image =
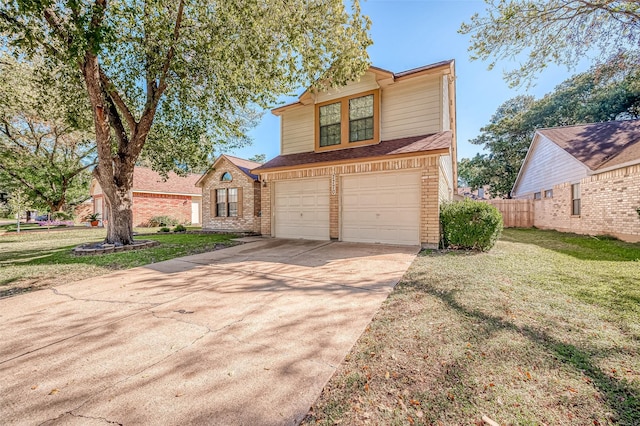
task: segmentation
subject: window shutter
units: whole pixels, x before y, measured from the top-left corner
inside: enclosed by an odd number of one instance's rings
[[[216,189],[211,189],[210,192],[210,216],[213,217],[217,217],[217,194]]]
[[[243,215],[243,189],[244,188],[241,187],[237,188],[238,193],[237,194],[238,201],[237,204],[238,213],[238,217],[242,217]]]

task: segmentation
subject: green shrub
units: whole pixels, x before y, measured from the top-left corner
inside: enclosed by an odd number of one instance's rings
[[[186,231],[186,227],[180,224],[178,224],[173,230],[173,232],[184,232]]]
[[[162,233],[166,233],[170,232],[170,228],[166,227],[161,227],[158,232]]]
[[[463,201],[444,203],[440,208],[440,219],[442,230],[443,248],[449,248],[466,249],[486,251],[492,248],[503,230],[503,219],[499,211],[493,206],[487,203],[467,199]]]
[[[178,224],[179,222],[178,220],[169,216],[154,216],[148,220],[147,225],[149,227],[157,227],[174,226]]]

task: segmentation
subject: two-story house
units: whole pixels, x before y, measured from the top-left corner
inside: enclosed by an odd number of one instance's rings
[[[452,199],[456,189],[455,75],[453,59],[398,73],[372,67],[358,80],[343,87],[316,93],[307,89],[296,102],[274,109],[273,113],[281,118],[281,154],[263,165],[251,171],[261,179],[261,232],[264,236],[409,245],[436,247],[439,241],[439,204]]]

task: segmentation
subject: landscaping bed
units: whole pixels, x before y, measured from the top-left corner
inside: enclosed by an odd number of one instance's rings
[[[303,424],[442,425],[483,425],[483,416],[503,425],[514,424],[640,425],[640,244],[630,244],[611,239],[572,235],[549,231],[508,229],[495,247],[487,253],[461,252],[423,252],[415,261],[325,388]]]
[[[105,228],[57,230],[49,234],[45,232],[29,233],[13,233],[0,236],[0,298],[38,289],[97,276],[116,270],[126,269],[183,256],[215,250],[234,244],[231,240],[236,235],[224,234],[191,234],[187,233],[146,235],[144,239],[159,243],[160,245],[140,250],[129,250],[94,256],[77,256],[72,253],[73,248],[93,242],[98,242],[105,238],[106,232]]]

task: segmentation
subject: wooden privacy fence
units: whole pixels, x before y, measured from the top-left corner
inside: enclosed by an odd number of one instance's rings
[[[505,228],[512,227],[519,227],[526,228],[534,226],[534,211],[533,200],[529,199],[495,199],[486,201],[498,209],[502,215]]]

